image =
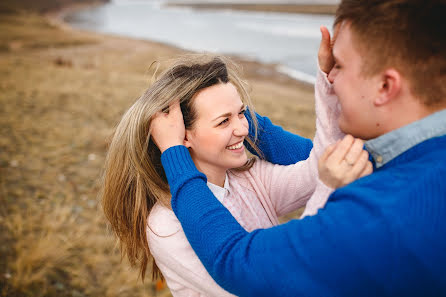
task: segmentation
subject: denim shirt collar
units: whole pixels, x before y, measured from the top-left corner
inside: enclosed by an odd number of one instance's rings
[[[381,167],[401,154],[418,144],[428,139],[441,136],[446,135],[446,109],[444,109],[419,120],[380,136],[365,143],[365,147],[374,159],[376,168],[380,168]]]

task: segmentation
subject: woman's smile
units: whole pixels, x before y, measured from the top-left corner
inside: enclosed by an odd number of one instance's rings
[[[226,147],[227,149],[232,151],[233,152],[240,152],[244,151],[244,147],[243,140],[237,143]]]

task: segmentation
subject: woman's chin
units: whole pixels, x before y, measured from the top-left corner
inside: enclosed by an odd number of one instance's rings
[[[244,166],[247,162],[248,160],[246,152],[241,156],[239,157],[237,161],[235,161],[232,167],[232,169],[237,168]]]

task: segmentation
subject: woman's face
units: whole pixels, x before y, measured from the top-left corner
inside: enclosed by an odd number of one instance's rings
[[[186,131],[186,138],[185,145],[190,148],[191,155],[198,169],[208,175],[220,174],[231,168],[236,168],[244,165],[248,161],[243,142],[248,133],[249,126],[244,114],[246,107],[242,102],[235,86],[230,83],[221,83],[204,89],[196,94],[193,102],[197,117],[192,129]]]

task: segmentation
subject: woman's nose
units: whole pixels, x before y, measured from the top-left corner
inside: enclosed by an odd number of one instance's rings
[[[242,119],[237,119],[235,122],[234,126],[234,130],[233,132],[235,136],[244,136],[248,135],[249,131],[249,125],[247,120],[244,116]]]

